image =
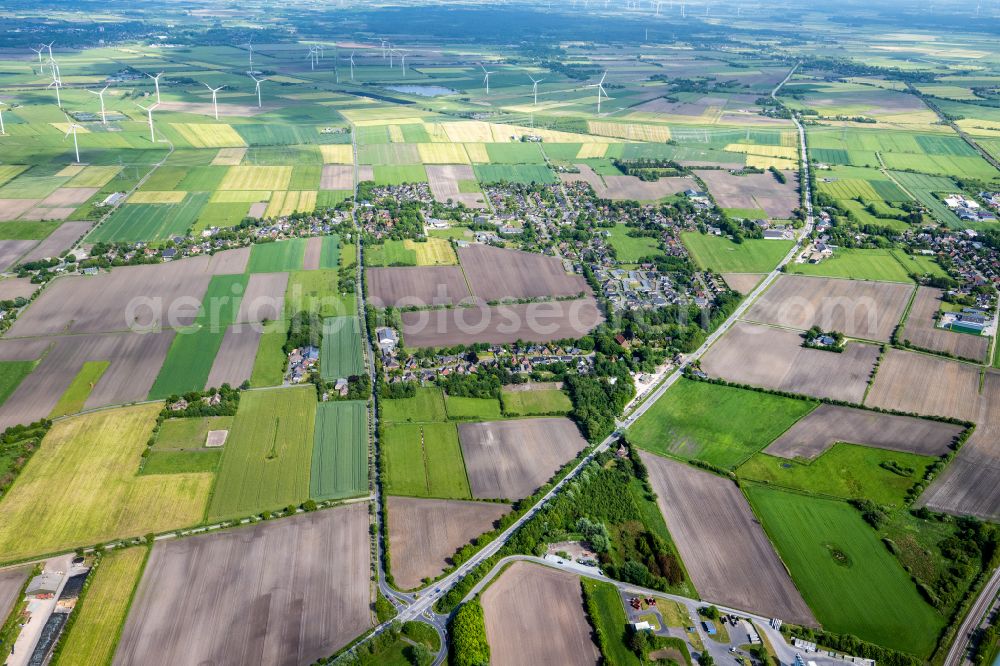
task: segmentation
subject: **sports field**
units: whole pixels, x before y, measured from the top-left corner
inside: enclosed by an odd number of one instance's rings
[[[658,454],[693,460],[699,460],[727,468],[735,467],[768,445],[799,419],[814,409],[818,403],[788,398],[682,378],[663,395],[627,432],[627,438],[637,446]]]
[[[334,381],[339,378],[346,378],[356,375],[362,375],[365,371],[364,359],[362,353],[360,324],[357,316],[339,316],[325,319],[320,361],[320,374],[325,381]]]
[[[328,500],[363,495],[368,488],[368,415],[366,403],[359,401],[334,401],[317,404],[309,493],[311,498],[318,500]]]
[[[8,560],[105,541],[118,537],[133,536],[201,523],[212,482],[212,474],[183,474],[151,477],[135,475],[161,406],[160,402],[97,412],[68,419],[55,424],[0,504],[5,519],[0,522],[0,550]]]
[[[944,619],[923,600],[909,576],[854,508],[841,501],[816,498],[751,484],[745,487],[745,491],[766,532],[789,569],[796,585],[822,625],[829,631],[855,635],[863,639],[926,658],[936,644],[938,634],[945,624]]]
[[[447,499],[472,499],[456,426],[450,423],[423,423],[419,424],[396,424],[384,426],[381,439],[386,489],[386,494]]]
[[[290,504],[299,504],[309,496],[316,399],[314,387],[302,387],[248,392],[244,393],[225,447],[208,513],[210,520],[221,519],[283,508]]]
[[[737,477],[796,490],[845,499],[869,499],[881,505],[904,506],[906,493],[913,485],[924,478],[926,469],[936,458],[851,444],[839,443],[806,464],[761,453],[751,458],[737,469]]]
[[[132,601],[133,593],[143,571],[148,551],[146,546],[123,549],[115,549],[103,555],[96,570],[91,573],[84,599],[74,610],[74,621],[70,630],[61,640],[63,644],[57,659],[52,662],[57,666],[86,666],[111,663],[119,635]]]
[[[704,235],[697,232],[687,232],[680,235],[693,260],[703,269],[723,273],[733,272],[738,273],[767,273],[774,269],[793,246],[793,241],[748,239],[738,244],[723,237]]]

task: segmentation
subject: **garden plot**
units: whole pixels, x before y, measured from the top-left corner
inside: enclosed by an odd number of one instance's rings
[[[461,267],[449,266],[422,266],[420,267],[405,267],[373,268],[366,270],[369,297],[376,307],[384,307],[425,306],[457,303],[471,296]]]
[[[519,341],[544,342],[569,338],[577,339],[592,330],[604,320],[594,298],[586,297],[581,299],[511,305],[466,307],[428,311],[410,311],[402,313],[403,337],[406,347],[443,347],[480,342],[503,344]]]
[[[962,427],[937,421],[887,414],[852,408],[823,404],[796,423],[766,448],[764,452],[770,455],[786,458],[814,459],[826,451],[836,443],[843,442],[928,456],[939,456],[947,453],[953,441],[962,431]]]
[[[771,218],[788,219],[792,217],[792,212],[800,205],[800,198],[797,189],[797,175],[791,171],[785,171],[786,183],[779,183],[771,173],[755,174],[736,176],[725,170],[706,170],[695,172],[706,184],[719,206],[726,208],[749,209],[763,209]]]
[[[561,466],[568,462],[587,446],[574,423],[567,418],[540,418],[476,423],[460,423],[457,427],[472,493],[475,498],[500,499],[518,499],[528,496],[549,480]]]
[[[245,381],[250,380],[255,358],[262,332],[260,327],[247,325],[233,324],[226,330],[206,382],[206,388],[213,387],[219,387],[227,383],[232,387],[238,387]]]
[[[475,183],[476,177],[472,167],[467,165],[439,165],[429,164],[425,168],[429,185],[435,200],[444,203],[449,200],[462,203],[471,208],[486,208],[485,198],[476,185],[476,191],[468,192],[463,192],[463,183]]]
[[[649,472],[650,481],[658,497],[657,502],[691,579],[702,599],[803,625],[816,626],[816,620],[799,593],[739,489],[731,480],[670,460],[642,452],[641,457]]]
[[[367,505],[356,504],[216,533],[159,543],[154,547],[121,637],[113,664],[161,665],[210,663],[273,664],[296,666],[315,662],[334,653],[370,627],[370,560]]]
[[[480,535],[493,529],[501,517],[510,511],[510,505],[500,503],[394,497],[389,497],[387,501],[391,570],[396,585],[403,589],[418,588],[424,578],[433,578],[441,574],[449,563],[449,559],[458,550]]]
[[[574,296],[584,294],[590,294],[591,290],[582,276],[567,273],[561,261],[557,258],[539,254],[482,245],[471,245],[458,250],[459,259],[474,295],[487,302],[510,299]]]
[[[959,357],[983,362],[989,352],[991,341],[989,337],[951,331],[937,327],[935,317],[941,309],[943,291],[932,287],[919,286],[902,332],[902,339],[917,347],[947,353]]]
[[[580,665],[601,663],[601,653],[592,638],[592,630],[585,611],[580,583],[576,575],[525,562],[514,562],[482,595],[487,639],[490,645],[490,663],[496,666],[521,666],[525,664],[569,664]]]
[[[879,354],[879,348],[873,345],[856,342],[848,343],[842,354],[802,347],[803,337],[796,332],[740,321],[729,332],[713,345],[702,359],[702,369],[710,375],[733,382],[812,396],[860,403]]]
[[[0,408],[0,430],[15,424],[28,423],[48,416],[86,361],[110,361],[110,365],[92,389],[84,404],[85,409],[132,402],[145,399],[163,363],[175,333],[169,330],[155,333],[133,333],[98,335],[77,335],[29,341],[33,345],[51,347],[34,371],[22,381]],[[40,353],[31,358],[39,358]]]
[[[803,330],[818,326],[825,331],[839,331],[850,337],[887,342],[901,319],[913,289],[911,285],[800,276],[781,275],[771,287],[753,305],[743,317],[748,320]]]
[[[866,405],[904,412],[928,415],[937,415],[975,421],[979,418],[980,405],[979,394],[980,370],[977,366],[920,353],[889,349],[880,363],[875,380],[865,401]]]

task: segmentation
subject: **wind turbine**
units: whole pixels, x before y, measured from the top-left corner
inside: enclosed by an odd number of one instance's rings
[[[61,109],[61,100],[60,89],[62,86],[61,80],[58,77],[58,69],[54,67],[53,74],[54,77],[52,82],[46,87],[50,88],[54,87],[56,92],[57,100],[57,106]]]
[[[488,97],[489,93],[489,77],[491,73],[490,70],[489,72],[481,62],[480,66],[484,72],[485,93]]]
[[[393,57],[395,52],[393,48],[392,48],[390,43],[389,54],[389,60],[390,68],[394,67],[393,66]]]
[[[76,163],[79,164],[80,160],[77,136],[77,130],[83,128],[74,122],[67,115],[66,117],[68,124],[68,129],[64,138],[65,138],[72,134],[74,141],[75,154],[76,158]]]
[[[316,48],[311,46],[309,52],[307,56],[310,60],[311,66],[311,70],[315,71],[315,67],[318,57],[318,52]]]
[[[158,105],[160,102],[160,95],[159,82],[160,78],[163,74],[163,71],[154,76],[147,73],[146,76],[150,78],[154,81],[155,91],[157,101],[156,102]]]
[[[105,106],[103,96],[104,93],[108,88],[110,84],[108,84],[100,91],[87,90],[92,94],[98,95],[100,101],[101,113],[102,124],[107,125],[106,119]]]
[[[253,63],[253,46],[252,42],[248,42],[247,45],[249,52],[249,68],[248,73],[252,76],[254,72]]]
[[[383,61],[385,59],[387,55],[387,51],[386,46],[388,42],[385,38],[380,38]]]
[[[407,54],[403,52],[399,52],[401,60],[401,64],[402,74],[404,78],[406,75],[406,66],[405,61]]]
[[[600,81],[596,84],[589,85],[585,87],[592,88],[597,88],[597,113],[599,116],[600,112],[602,93],[605,98],[609,98],[607,94],[603,87],[607,72],[604,72]]]
[[[529,77],[533,84],[533,92],[534,100],[533,105],[537,106],[537,88],[539,83],[543,81],[542,79],[535,80],[529,73]]]
[[[249,76],[255,81],[255,85],[256,91],[258,98],[258,108],[262,108],[261,97],[261,82],[268,80],[265,78],[258,79],[252,74]]]
[[[0,109],[0,135],[6,135],[4,124],[3,120],[2,109]],[[1,102],[0,103],[0,107],[2,107],[5,103]]]
[[[44,46],[40,46],[37,50],[33,47],[28,47],[38,55],[40,66],[40,73],[44,73],[44,62],[42,58],[42,53],[44,50]]]
[[[350,69],[351,81],[353,82],[355,80],[354,73],[355,62],[354,61],[354,53],[353,49],[349,57]]]
[[[155,143],[155,138],[153,122],[152,117],[152,113],[155,108],[160,104],[158,103],[153,104],[148,107],[145,107],[137,103],[136,102],[136,106],[137,106],[147,112],[149,129],[150,129],[150,137],[151,143]]]
[[[217,94],[221,90],[226,86],[221,86],[217,88],[213,88],[207,84],[202,84],[208,89],[212,92],[212,98],[214,110],[214,116],[217,121],[218,119]]]
[[[52,48],[54,41],[46,45],[47,44],[43,44],[41,45],[48,49],[48,52],[50,61],[54,61],[53,55]]]

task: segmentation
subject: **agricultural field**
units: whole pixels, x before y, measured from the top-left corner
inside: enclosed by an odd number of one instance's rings
[[[221,519],[283,508],[291,504],[298,504],[309,498],[316,398],[314,388],[304,388],[244,392],[224,449],[208,513],[210,519]]]
[[[415,267],[373,268],[365,271],[368,287],[368,293],[371,300],[376,307],[397,307],[453,304],[471,296],[464,275],[460,267]]]
[[[500,402],[494,398],[477,398],[456,396],[445,394],[445,404],[449,420],[497,420],[502,418]]]
[[[572,408],[572,404],[567,394],[560,389],[530,389],[528,390],[504,390],[501,394],[501,402],[504,413],[511,416],[528,416],[561,414],[568,413]]]
[[[680,235],[696,264],[703,269],[721,273],[767,273],[773,270],[792,247],[792,241],[747,239],[738,244],[726,238],[691,232],[687,232]]]
[[[395,583],[402,589],[418,588],[424,578],[433,578],[441,574],[449,563],[448,559],[459,549],[483,533],[491,530],[502,516],[510,511],[510,505],[492,502],[479,502],[399,497],[388,497],[387,501],[388,531],[392,561],[392,573]]]
[[[944,304],[942,298],[944,291],[931,287],[919,286],[901,333],[901,339],[918,348],[942,352],[961,358],[982,362],[986,360],[989,353],[991,339],[985,336],[981,336],[938,328],[936,319]]]
[[[511,299],[566,297],[592,293],[582,276],[567,274],[560,259],[539,254],[493,247],[486,245],[472,245],[459,249],[458,256],[470,287],[475,296],[488,302]]]
[[[838,331],[851,338],[887,342],[901,319],[913,291],[912,285],[869,282],[865,281],[781,275],[744,315],[745,320],[802,330],[817,326],[826,331]]]
[[[140,460],[162,405],[149,404],[102,411],[67,419],[54,425],[13,486],[0,502],[6,518],[0,526],[0,549],[8,559],[72,548],[124,536],[134,536],[197,524],[202,520],[212,484],[212,475],[203,473],[160,476],[137,476]],[[121,507],[117,512],[106,511],[108,506]]]
[[[309,496],[317,500],[328,500],[363,495],[368,489],[368,417],[367,404],[359,401],[333,401],[318,404],[316,409],[314,442],[312,454]]]
[[[627,431],[628,441],[656,454],[668,455],[686,460],[697,460],[724,468],[734,468],[768,445],[816,407],[816,402],[798,400],[681,378]]]
[[[574,423],[566,418],[537,418],[516,420],[458,424],[458,432],[473,497],[481,499],[519,499],[531,494],[550,479],[562,465],[570,461],[587,446]]]
[[[320,374],[324,380],[329,381],[364,374],[365,366],[362,350],[360,322],[356,316],[327,317],[323,322],[323,336],[320,359]]]
[[[800,263],[789,264],[788,273],[860,280],[870,280],[890,282],[913,283],[904,267],[889,250],[843,249],[838,248],[832,257],[825,259],[818,264]]]
[[[931,652],[946,621],[923,600],[910,578],[855,509],[842,502],[749,485],[747,494],[766,531],[787,565],[796,584],[824,627],[831,631],[852,634],[866,640],[924,657]]]
[[[294,271],[302,269],[305,251],[308,243],[308,239],[293,239],[286,241],[257,244],[252,247],[247,270],[251,273],[268,273]]]
[[[915,352],[889,349],[881,361],[875,380],[865,400],[865,405],[909,413],[958,418],[971,421],[978,421],[980,412],[980,370],[978,366]],[[923,391],[912,391],[913,386],[925,386]]]
[[[399,399],[387,399],[380,402],[381,419],[383,423],[408,423],[441,422],[448,420],[443,395],[440,389],[426,387],[416,388],[415,397]]]
[[[367,505],[354,504],[210,534],[162,542],[154,546],[127,619],[115,655],[114,664],[142,663],[156,665],[203,662],[224,655],[242,664],[309,663],[332,654],[370,627],[370,560]],[[215,631],[217,626],[228,626],[228,631]]]
[[[814,627],[816,620],[800,594],[739,489],[728,479],[647,452],[640,455],[649,472],[650,481],[658,498],[658,504],[692,582],[704,600],[753,611],[769,617],[780,617],[787,621]]]
[[[587,621],[579,580],[575,575],[524,562],[514,562],[482,595],[482,605],[485,616],[486,633],[490,646],[490,663],[499,666],[518,666],[525,663],[600,664],[600,651],[591,638],[591,628]],[[541,625],[548,628],[543,632],[536,631]]]
[[[455,425],[450,423],[430,423],[408,424],[383,425],[381,440],[385,480],[385,491],[391,495],[451,499],[470,499],[471,495],[458,434]]]

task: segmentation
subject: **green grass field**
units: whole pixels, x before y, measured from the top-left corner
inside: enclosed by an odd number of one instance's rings
[[[320,361],[320,374],[325,381],[333,381],[339,378],[347,378],[354,375],[363,375],[366,370],[362,353],[360,324],[357,316],[342,316],[325,319]]]
[[[411,165],[376,165],[373,167],[374,177],[374,182],[378,185],[399,185],[407,183],[412,183],[427,182],[427,176],[424,166],[420,164],[413,164]]]
[[[620,224],[609,230],[610,235],[609,240],[610,245],[615,249],[617,260],[623,263],[636,263],[641,259],[645,257],[662,255],[655,238],[643,237],[632,237],[627,234],[631,230],[624,225]]]
[[[902,265],[904,270],[908,273],[914,273],[919,275],[928,274],[935,277],[946,277],[947,273],[937,261],[933,257],[918,255],[910,255],[901,250],[895,249],[890,251],[893,257]]]
[[[911,282],[906,269],[888,250],[872,249],[837,249],[832,257],[825,259],[820,264],[796,263],[788,264],[788,273],[819,276],[891,282]]]
[[[149,393],[149,399],[160,399],[194,390],[204,389],[227,327],[235,322],[248,278],[246,274],[212,276],[193,328],[178,331],[172,342],[166,358]],[[213,310],[219,318],[214,319]]]
[[[208,514],[214,520],[283,508],[290,504],[298,504],[307,499],[309,494],[316,396],[314,387],[302,387],[248,392],[244,393],[224,450]]]
[[[287,362],[287,358],[282,348],[287,337],[287,324],[283,321],[274,321],[267,324],[261,337],[251,375],[250,384],[255,388],[278,385],[282,383],[284,372]]]
[[[523,416],[557,414],[568,413],[572,408],[572,404],[567,394],[559,389],[546,389],[544,390],[516,391],[502,391],[501,398],[504,413],[513,416]]]
[[[36,361],[2,361],[0,364],[0,404],[3,404],[17,388],[23,379],[29,375],[35,367],[37,363]]]
[[[322,237],[322,241],[319,265],[319,269],[338,269],[340,261],[340,238],[336,235],[330,235]]]
[[[317,500],[327,500],[364,495],[368,489],[368,415],[366,403],[359,401],[338,401],[321,403],[317,405],[314,443],[310,479],[310,496]]]
[[[751,458],[736,471],[738,477],[811,493],[846,499],[869,499],[883,505],[903,506],[907,490],[924,477],[926,468],[936,460],[935,458],[844,443],[839,443],[811,462],[804,464],[761,453]],[[893,462],[904,468],[912,468],[913,472],[905,476],[883,468],[880,464]]]
[[[4,222],[0,227],[0,240],[38,240],[43,239],[50,235],[61,223],[57,221],[32,221],[20,222],[14,221],[12,222]]]
[[[202,521],[212,484],[212,474],[181,474],[151,477],[137,475],[141,457],[161,407],[158,403],[107,410],[69,418],[55,424],[0,504],[4,519],[0,524],[0,552],[6,560],[73,548],[126,536],[135,536],[197,524]]]
[[[73,381],[60,398],[48,418],[54,418],[82,411],[84,405],[92,390],[111,363],[108,361],[90,361],[85,362]]]
[[[603,655],[607,663],[619,666],[639,666],[641,662],[637,656],[626,643],[628,621],[618,590],[613,584],[589,579],[582,578],[581,582],[588,595],[594,600],[595,615],[589,615],[590,622],[602,633],[606,642],[604,648],[609,653]]]
[[[485,399],[445,395],[445,404],[448,418],[452,420],[494,420],[502,418],[499,400],[489,398]]]
[[[417,254],[415,250],[406,247],[403,241],[388,240],[381,244],[375,245],[365,245],[364,250],[364,258],[365,266],[374,267],[411,266],[417,266]]]
[[[750,239],[738,244],[723,237],[704,235],[697,232],[681,233],[682,240],[695,262],[703,269],[721,273],[734,272],[757,273],[767,273],[774,269],[793,246],[793,241]]]
[[[146,458],[140,473],[146,475],[183,474],[187,473],[206,472],[213,473],[217,471],[222,451],[217,449],[215,450],[185,451],[173,451],[153,450]]]
[[[294,271],[290,273],[285,296],[285,316],[302,311],[314,312],[323,317],[331,317],[351,315],[356,312],[356,298],[353,292],[342,294],[338,292],[338,275],[335,269],[321,269],[310,271]]]
[[[700,460],[720,467],[734,468],[768,445],[798,420],[816,407],[816,402],[793,399],[681,378],[627,431],[628,440],[640,447],[656,453],[692,460]]]
[[[162,424],[152,447],[154,451],[172,451],[205,450],[205,443],[209,430],[231,430],[234,417],[228,416],[219,417],[181,418],[166,419]]]
[[[516,165],[500,164],[478,164],[473,167],[477,178],[480,182],[489,184],[503,182],[530,184],[531,183],[556,183],[557,179],[553,171],[543,165],[521,164]]]
[[[141,577],[149,550],[146,546],[123,549],[116,549],[102,555],[100,562],[90,581],[83,600],[75,606],[73,627],[61,638],[62,647],[57,658],[52,661],[53,666],[86,666],[111,663],[120,633],[130,607],[134,591]]]
[[[120,207],[107,220],[88,235],[88,241],[125,242],[165,240],[175,235],[183,235],[196,222],[203,207],[208,203],[209,193],[189,193],[182,203],[176,204],[126,204]]]
[[[253,245],[248,265],[248,272],[253,273],[266,273],[302,270],[305,249],[308,239],[297,238],[289,240]]]
[[[385,465],[386,493],[394,495],[451,499],[470,499],[471,495],[456,426],[450,423],[423,423],[419,424],[396,424],[384,426],[381,439],[383,460]]]
[[[442,391],[437,388],[424,387],[416,389],[416,395],[412,398],[380,401],[381,420],[385,423],[418,423],[447,421],[447,414]]]
[[[793,580],[821,624],[829,631],[852,634],[869,641],[926,658],[934,647],[945,620],[925,602],[908,576],[856,510],[841,501],[816,498],[749,484],[744,489],[757,515],[791,573]]]

